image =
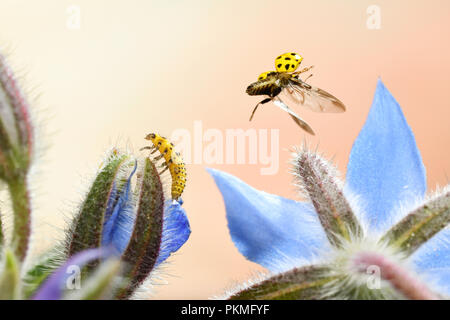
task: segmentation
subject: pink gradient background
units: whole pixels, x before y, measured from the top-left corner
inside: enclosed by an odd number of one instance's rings
[[[450,59],[450,2],[445,0],[413,1],[297,1],[174,1],[1,0],[0,47],[5,48],[15,69],[25,75],[24,86],[41,95],[35,105],[43,119],[45,155],[39,163],[39,173],[34,181],[36,190],[36,253],[50,246],[64,224],[64,218],[81,200],[80,185],[84,188],[101,161],[104,151],[113,145],[132,147],[136,151],[145,144],[144,135],[153,131],[168,135],[177,128],[193,129],[194,120],[202,120],[204,129],[251,128],[280,128],[280,169],[277,175],[260,176],[260,165],[211,165],[216,168],[232,173],[257,188],[298,200],[289,170],[289,149],[305,140],[333,158],[344,174],[352,143],[362,126],[372,101],[377,78],[381,78],[399,102],[414,133],[426,167],[430,189],[448,182],[447,174],[450,170],[449,89]],[[221,196],[203,165],[188,165],[188,186],[183,197],[192,227],[192,237],[164,268],[160,275],[168,284],[155,286],[152,299],[202,299],[221,293],[236,282],[245,280],[262,268],[241,256],[232,243],[227,230],[224,207]],[[245,95],[245,87],[262,72],[273,69],[273,60],[279,53],[294,51],[304,55],[303,66],[316,65],[310,83],[331,92],[342,100],[349,110],[344,114],[318,114],[296,109],[316,131],[315,138],[302,133],[287,115],[269,104],[260,109],[252,123],[247,122],[251,110],[259,99]],[[366,8],[373,3],[381,8],[381,30],[368,30]],[[68,5],[78,5],[81,10],[81,30],[66,29]]]

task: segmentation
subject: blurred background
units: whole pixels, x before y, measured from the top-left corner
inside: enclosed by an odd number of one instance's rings
[[[349,152],[370,108],[377,80],[379,76],[401,105],[408,122],[413,130],[427,170],[429,190],[447,183],[450,169],[449,91],[450,53],[450,2],[446,0],[411,1],[365,0],[329,1],[205,0],[176,0],[160,1],[138,0],[57,0],[1,0],[0,5],[0,49],[7,54],[14,69],[23,77],[22,82],[34,100],[33,107],[40,120],[42,152],[34,185],[36,191],[35,254],[53,244],[72,209],[78,205],[87,182],[100,164],[105,151],[112,146],[127,147],[135,151],[146,144],[143,138],[148,132],[158,132],[167,136],[180,129],[188,130],[194,137],[194,122],[200,121],[204,131],[215,128],[224,134],[226,129],[279,129],[279,168],[274,175],[261,175],[262,164],[210,164],[203,162],[188,165],[188,184],[183,197],[192,228],[191,238],[160,272],[158,282],[149,299],[203,299],[220,294],[237,282],[245,280],[264,268],[245,260],[233,245],[228,232],[223,201],[219,192],[205,168],[212,167],[232,173],[256,188],[299,200],[289,172],[290,149],[305,140],[335,160],[344,175]],[[313,76],[309,82],[334,94],[348,107],[345,114],[321,114],[295,109],[316,131],[315,138],[302,132],[287,115],[269,103],[260,108],[252,122],[247,122],[252,109],[260,99],[246,95],[245,88],[262,72],[274,69],[274,60],[279,54],[292,51],[304,55],[303,66],[314,65]]]

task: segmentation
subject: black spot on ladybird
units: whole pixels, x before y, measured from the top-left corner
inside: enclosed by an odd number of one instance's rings
[[[278,64],[277,66],[279,69],[282,65],[283,64]]]
[[[287,57],[285,57],[285,60],[291,60],[291,58]]]
[[[295,53],[291,53],[292,56],[295,56],[297,54]]]
[[[288,64],[286,64],[285,67],[286,70],[288,70],[290,65]]]
[[[281,59],[281,56],[279,56],[275,59],[277,60]]]

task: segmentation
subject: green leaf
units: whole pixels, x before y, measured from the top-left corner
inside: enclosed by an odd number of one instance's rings
[[[15,255],[12,251],[8,249],[5,254],[3,261],[3,269],[0,276],[0,300],[15,300],[20,299],[20,267]]]
[[[123,289],[118,291],[116,297],[122,299],[129,298],[149,274],[152,270],[157,259],[160,248],[163,224],[164,202],[164,196],[163,187],[157,170],[153,162],[146,157],[143,171],[140,175],[141,177],[137,187],[139,193],[135,226],[129,243],[121,259],[125,262],[124,275],[129,281],[128,285]]]
[[[48,276],[61,266],[64,262],[64,255],[61,250],[58,246],[54,248],[43,254],[38,258],[36,262],[26,273],[23,278],[23,295],[26,299],[32,297],[40,286],[41,286]]]
[[[227,299],[232,300],[307,300],[322,299],[324,296],[324,286],[337,279],[337,276],[330,276],[330,271],[328,267],[322,266],[307,266],[300,268],[296,268],[287,272],[279,274],[232,295]]]
[[[400,248],[405,253],[409,255],[419,248],[423,244],[437,233],[450,224],[450,190],[434,197],[426,203],[409,214],[389,230],[383,237],[381,241]]]

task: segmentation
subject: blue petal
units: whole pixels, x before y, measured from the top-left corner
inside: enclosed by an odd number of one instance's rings
[[[114,207],[117,202],[117,192],[118,192],[117,188],[116,181],[114,181],[113,184],[109,197],[105,214],[104,218],[105,222],[109,220],[110,219],[114,209]]]
[[[406,121],[399,105],[379,79],[372,107],[366,121],[352,148],[348,165],[346,179],[346,189],[357,194],[361,197],[366,214],[367,222],[376,230],[381,231],[390,227],[392,210],[404,203],[413,202],[423,197],[426,190],[426,179],[424,166],[412,132]]]
[[[124,252],[130,240],[134,225],[135,217],[134,212],[134,208],[131,190],[131,180],[137,168],[137,162],[134,168],[128,179],[120,196],[113,208],[110,214],[110,202],[115,201],[115,196],[117,192],[114,185],[110,198],[105,215],[105,219],[102,236],[102,246],[107,246],[112,245],[120,254]]]
[[[428,278],[426,282],[436,287],[442,293],[450,296],[450,229],[447,228],[441,231],[420,247],[411,257],[416,267],[417,272],[420,274],[424,274]]]
[[[189,222],[185,210],[181,207],[180,203],[175,200],[170,200],[165,203],[163,222],[163,229],[160,250],[157,260],[156,265],[158,265],[164,261],[174,252],[181,248],[188,239],[191,232]]]
[[[34,295],[33,300],[58,300],[62,298],[62,295],[68,278],[74,274],[68,272],[68,268],[74,265],[79,267],[80,270],[88,263],[94,260],[107,257],[112,253],[110,249],[100,248],[90,249],[78,253],[72,257],[62,266],[49,276],[49,277],[39,289],[35,296]]]
[[[229,174],[213,169],[207,169],[215,181],[222,194],[225,204],[229,230],[232,239],[239,252],[248,259],[259,264],[272,271],[276,272],[289,269],[313,258],[318,251],[329,247],[328,241],[315,212],[311,205],[284,198],[254,189],[237,178]]]

